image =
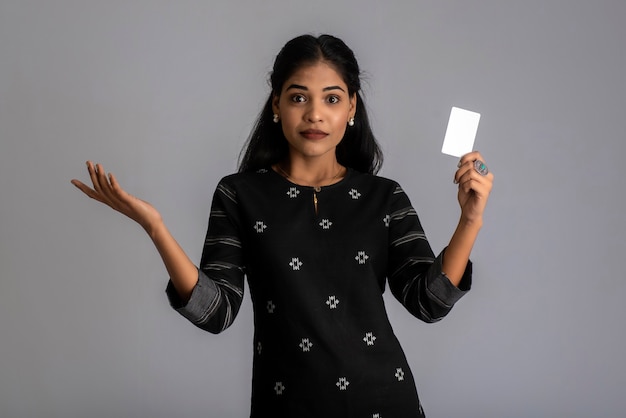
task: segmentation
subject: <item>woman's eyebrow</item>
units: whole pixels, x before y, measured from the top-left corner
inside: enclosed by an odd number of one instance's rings
[[[297,89],[306,91],[310,90],[305,86],[294,84],[289,85],[286,90],[287,91],[291,89]],[[322,92],[323,91],[338,90],[345,92],[345,91],[342,87],[338,86],[330,86],[323,88]]]
[[[308,91],[308,88],[305,86],[295,84],[291,84],[286,90],[294,89],[298,89],[306,91]]]

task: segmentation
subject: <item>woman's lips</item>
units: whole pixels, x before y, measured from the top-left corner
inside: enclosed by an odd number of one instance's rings
[[[319,130],[311,129],[309,129],[304,131],[300,132],[301,135],[307,139],[314,140],[321,139],[325,138],[328,134],[323,131]]]

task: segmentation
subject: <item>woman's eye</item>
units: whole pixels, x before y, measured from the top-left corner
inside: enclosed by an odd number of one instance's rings
[[[328,102],[332,104],[335,104],[339,102],[340,100],[341,99],[337,96],[329,96],[328,98]]]
[[[295,95],[292,97],[292,101],[297,103],[301,103],[305,101],[306,101],[305,97],[301,95]]]

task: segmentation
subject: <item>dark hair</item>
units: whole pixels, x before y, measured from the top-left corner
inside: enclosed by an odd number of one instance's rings
[[[347,85],[349,95],[357,94],[357,103],[354,126],[348,127],[342,140],[336,148],[336,156],[339,163],[358,171],[374,174],[381,168],[383,158],[382,152],[371,130],[365,104],[361,96],[360,70],[353,52],[342,40],[330,35],[315,37],[311,35],[302,35],[287,42],[276,57],[270,77],[270,82],[272,90],[240,155],[239,172],[248,172],[266,168],[288,157],[289,148],[280,124],[273,122],[272,100],[275,95],[280,95],[284,84],[289,77],[301,67],[323,60],[333,66]]]

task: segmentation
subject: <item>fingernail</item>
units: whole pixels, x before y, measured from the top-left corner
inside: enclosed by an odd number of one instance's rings
[[[454,184],[458,184],[459,183],[457,179],[455,178],[454,177],[453,182]]]
[[[462,162],[460,160],[457,165],[457,168],[460,168],[462,166]]]

